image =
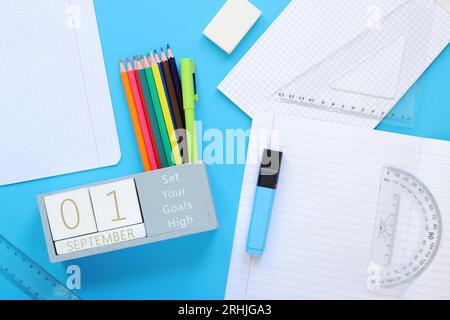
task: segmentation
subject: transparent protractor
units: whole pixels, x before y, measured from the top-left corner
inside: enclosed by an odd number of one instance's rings
[[[407,171],[393,167],[384,167],[382,173],[376,219],[373,235],[368,284],[370,289],[376,291],[387,289],[399,288],[411,283],[425,271],[432,262],[438,250],[442,234],[442,224],[440,211],[434,196],[422,181]],[[409,214],[402,218],[400,210],[401,201],[410,203]],[[415,244],[410,240],[415,239]]]

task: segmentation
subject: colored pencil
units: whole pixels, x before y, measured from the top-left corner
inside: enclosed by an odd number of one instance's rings
[[[175,57],[171,48],[168,43],[167,48],[167,55],[170,66],[172,76],[176,91],[178,101],[182,115],[184,125],[186,128],[185,119],[183,102],[182,93],[182,89],[180,77]]]
[[[158,168],[156,158],[154,152],[154,147],[151,140],[150,136],[150,132],[148,127],[142,102],[134,70],[131,64],[131,62],[127,57],[127,71],[130,83],[131,89],[134,99],[138,116],[139,122],[141,127],[145,145],[150,164],[151,170],[154,170]]]
[[[181,165],[182,161],[177,141],[177,138],[171,116],[166,95],[164,89],[164,87],[160,71],[153,54],[150,54],[150,64],[154,78],[164,118],[172,149],[173,158],[176,165]]]
[[[187,140],[186,133],[186,129],[184,126],[183,119],[178,101],[176,92],[170,69],[170,65],[163,50],[161,53],[161,64],[163,71],[167,89],[169,95],[169,99],[171,103],[177,131],[177,135],[179,139],[181,147],[182,152],[181,152],[183,163],[189,163]]]
[[[153,52],[153,55],[158,66],[160,70],[160,73],[163,74],[162,66],[161,65],[161,61],[158,54],[156,48]]]
[[[125,68],[124,64],[122,60],[120,60],[120,72],[122,81],[131,118],[135,134],[142,163],[145,172],[151,171],[151,168],[144,141],[142,130],[140,126],[139,120],[136,107],[133,96],[131,86],[129,80],[128,74]]]
[[[161,61],[156,49],[155,49],[152,54],[158,67],[160,73],[163,86],[168,106],[174,127],[175,130],[176,128],[176,124],[173,111],[172,108],[171,102],[169,98],[169,95],[163,70],[162,68]],[[178,140],[178,136],[176,136],[177,138],[177,142]]]
[[[164,150],[162,139],[159,128],[155,113],[151,96],[148,85],[146,76],[145,71],[142,65],[142,62],[138,59],[136,64],[142,91],[145,102],[146,110],[149,118],[150,124],[156,147],[157,151],[157,159],[161,168],[168,167],[168,164]]]
[[[169,108],[172,119],[172,121],[175,125],[175,120],[173,111],[170,99],[169,100],[169,95],[167,87],[164,73],[162,68],[161,61],[158,55],[156,50],[154,50],[153,55],[158,66],[163,84],[164,90],[166,95]]]
[[[161,164],[158,153],[155,137],[154,137],[152,125],[149,117],[148,110],[148,109],[142,88],[142,86],[138,70],[138,63],[139,63],[136,57],[136,55],[133,59],[135,77],[138,88],[141,101],[143,108],[145,119],[149,132],[149,134],[153,148],[153,154],[156,160],[157,168],[155,169],[157,169],[161,168]]]
[[[169,166],[175,166],[173,159],[170,141],[163,115],[156,85],[150,64],[147,58],[144,55],[143,59],[144,69],[148,85],[155,114],[163,144],[164,150],[165,155]]]

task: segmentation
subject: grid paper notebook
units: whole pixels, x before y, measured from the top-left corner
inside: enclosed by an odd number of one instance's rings
[[[389,112],[450,42],[450,14],[441,4],[431,0],[293,0],[217,88],[251,117],[258,111],[263,111],[370,128],[374,128]]]
[[[450,298],[450,169],[450,142],[419,138],[317,121],[268,114],[254,119],[249,145],[248,160],[245,171],[228,279],[226,294],[226,299],[377,299],[394,298],[417,299],[446,299]],[[432,193],[440,209],[442,220],[442,237],[436,255],[427,269],[407,286],[400,295],[372,293],[366,286],[368,268],[374,231],[382,170],[386,166],[394,166],[409,172],[419,178]],[[246,243],[259,167],[257,159],[266,147],[283,152],[283,160],[265,252],[262,257],[250,257],[246,252]],[[417,230],[421,225],[418,213],[410,208],[405,201],[406,208],[398,222],[395,238],[396,255],[401,259],[410,255],[410,246],[418,243]]]
[[[112,165],[120,160],[120,151],[108,85],[101,48],[93,2],[89,0],[51,0],[41,1],[19,0],[17,1],[4,1],[0,10],[0,42],[2,46],[0,53],[0,59],[6,66],[0,77],[0,185],[4,185]]]

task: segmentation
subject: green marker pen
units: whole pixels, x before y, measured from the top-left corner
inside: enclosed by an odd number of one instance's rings
[[[185,114],[185,119],[187,135],[189,162],[194,164],[198,159],[198,152],[196,139],[195,124],[195,104],[198,100],[197,88],[195,74],[195,65],[193,59],[181,59],[180,62],[181,76],[182,90],[183,102]]]

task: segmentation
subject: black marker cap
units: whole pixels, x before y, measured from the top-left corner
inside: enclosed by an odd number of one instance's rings
[[[276,189],[277,187],[279,176],[282,158],[283,153],[282,152],[265,149],[262,160],[258,180],[258,186],[272,189]]]

